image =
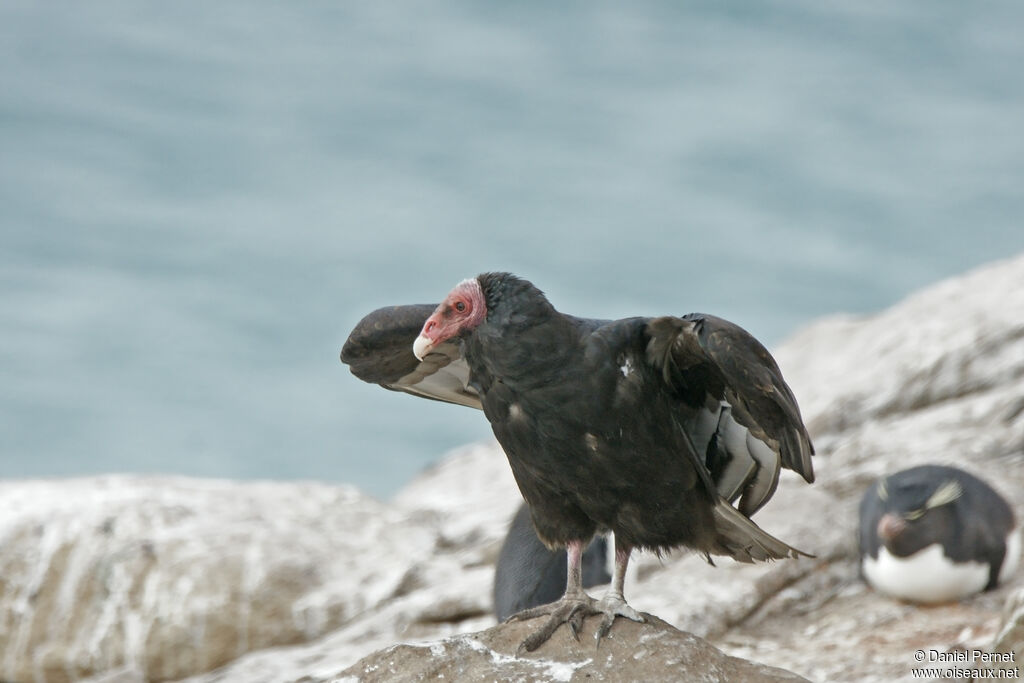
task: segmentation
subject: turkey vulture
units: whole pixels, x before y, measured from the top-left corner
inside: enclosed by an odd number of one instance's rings
[[[938,603],[957,600],[982,591],[993,589],[1012,575],[1020,560],[1021,530],[1015,524],[1013,512],[1006,500],[982,480],[960,469],[937,465],[922,465],[895,473],[881,479],[866,490],[860,504],[859,540],[862,577],[879,592],[916,603]]]
[[[564,597],[552,604],[520,612],[513,620],[549,615],[547,622],[523,642],[522,649],[535,650],[564,622],[576,637],[586,615],[603,614],[597,642],[609,632],[616,616],[643,621],[622,595],[625,571],[633,548],[661,551],[684,546],[709,555],[726,555],[743,562],[807,555],[764,532],[749,519],[774,493],[782,466],[813,482],[812,445],[793,395],[768,351],[745,330],[720,318],[702,314],[611,321],[584,319],[559,313],[532,283],[508,273],[486,273],[459,283],[440,304],[390,307],[372,312],[359,322],[342,348],[341,358],[358,378],[386,388],[482,409],[504,450],[539,537],[551,548],[566,547],[568,577]],[[588,542],[600,529],[614,532],[615,559],[611,587],[599,602],[587,596],[581,584],[581,557]]]

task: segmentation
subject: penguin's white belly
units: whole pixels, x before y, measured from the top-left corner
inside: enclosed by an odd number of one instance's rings
[[[988,564],[977,562],[955,563],[944,555],[941,545],[936,543],[926,547],[913,555],[903,558],[892,555],[884,546],[880,548],[877,560],[865,554],[862,566],[864,576],[875,589],[890,596],[920,603],[938,603],[956,600],[982,591],[988,582],[990,568]]]
[[[1002,583],[1008,580],[1015,572],[1019,564],[1021,553],[1022,529],[1019,527],[1010,532],[1007,538],[1006,545],[1006,552],[998,579],[998,583]]]

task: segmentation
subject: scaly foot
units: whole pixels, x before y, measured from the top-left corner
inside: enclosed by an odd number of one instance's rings
[[[585,617],[603,612],[596,605],[596,600],[583,593],[578,595],[566,595],[556,602],[521,611],[508,618],[506,622],[527,620],[542,616],[550,616],[546,623],[523,640],[518,649],[518,653],[534,651],[549,639],[561,624],[568,624],[573,637],[577,640]]]
[[[609,633],[616,617],[621,616],[642,623],[646,621],[643,616],[628,604],[622,595],[610,592],[604,596],[596,606],[596,612],[604,615],[602,622],[595,635],[598,648],[601,640]]]
[[[550,617],[543,625],[523,640],[518,649],[519,653],[533,651],[549,640],[559,626],[567,623],[574,638],[578,640],[585,618],[592,615],[601,614],[603,619],[595,634],[598,648],[602,639],[608,635],[616,618],[621,616],[642,623],[646,621],[642,615],[629,605],[621,595],[609,592],[599,602],[585,594],[574,596],[565,596],[556,602],[522,611],[509,617],[506,622],[527,620],[542,616]]]

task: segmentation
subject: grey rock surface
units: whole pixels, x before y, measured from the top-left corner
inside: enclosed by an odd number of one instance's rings
[[[108,476],[0,483],[0,680],[51,682],[77,679],[112,669],[140,672],[150,679],[176,678],[215,668],[251,650],[276,645],[308,641],[355,618],[399,592],[409,567],[434,555],[435,530],[348,487],[295,483],[251,483],[166,477]]]
[[[517,655],[517,646],[537,625],[537,621],[502,624],[478,633],[462,635],[425,644],[399,644],[374,653],[333,676],[309,679],[311,683],[353,679],[366,683],[399,683],[432,680],[474,681],[599,681],[659,683],[677,683],[681,681],[772,683],[794,683],[807,680],[790,672],[729,656],[703,639],[681,631],[650,615],[645,615],[648,621],[642,624],[629,621],[618,624],[612,635],[596,646],[592,631],[601,620],[596,616],[587,620],[578,640],[574,640],[567,629],[561,629],[534,653]]]
[[[1019,677],[1024,678],[1024,587],[1020,587],[1009,597],[1004,608],[1003,619],[992,646],[989,651],[998,655],[999,663],[998,669],[1007,670],[1008,676],[1011,671]]]

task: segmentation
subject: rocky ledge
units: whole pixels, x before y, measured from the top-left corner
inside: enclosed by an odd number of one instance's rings
[[[727,655],[701,638],[678,630],[656,617],[645,614],[646,624],[627,621],[617,624],[613,633],[596,645],[592,630],[599,620],[594,617],[585,623],[577,641],[567,629],[561,629],[535,653],[517,654],[518,645],[537,625],[526,622],[502,624],[478,633],[457,636],[425,644],[399,644],[374,653],[347,669],[329,677],[308,679],[310,683],[352,679],[368,683],[395,683],[432,680],[470,681],[569,681],[573,680],[658,683],[677,683],[681,680],[696,680],[708,682],[793,683],[807,680],[793,673]]]
[[[912,681],[916,651],[941,653],[996,649],[1024,660],[1024,571],[1000,588],[957,603],[921,608],[873,594],[858,578],[854,550],[855,508],[862,490],[879,475],[930,461],[969,469],[997,488],[1024,518],[1024,254],[935,285],[874,316],[827,318],[799,332],[774,351],[798,398],[818,449],[813,487],[787,476],[757,520],[767,531],[817,556],[755,567],[722,560],[713,568],[694,555],[637,556],[626,584],[631,605],[664,619],[641,625],[619,620],[598,652],[586,634],[578,644],[563,632],[536,654],[517,659],[512,653],[529,624],[495,626],[490,611],[494,559],[519,498],[503,456],[494,444],[473,445],[448,456],[385,504],[348,487],[306,483],[246,483],[178,478],[119,476],[0,483],[0,681],[119,681],[162,680],[274,682],[373,678],[390,667],[413,680],[461,676],[536,680],[600,680],[633,671],[636,679],[657,680],[665,666],[682,678],[786,677],[787,673],[741,660],[753,660],[818,681]]]

